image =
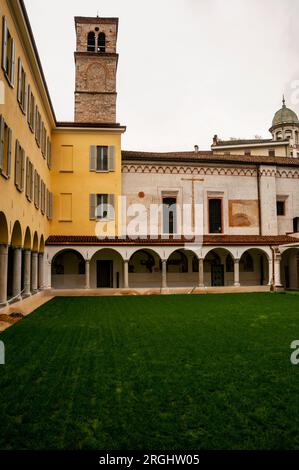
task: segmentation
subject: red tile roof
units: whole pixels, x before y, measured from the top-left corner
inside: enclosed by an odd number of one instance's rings
[[[145,237],[134,240],[129,238],[123,239],[118,237],[111,239],[107,238],[100,241],[96,236],[58,236],[52,235],[47,240],[45,244],[49,246],[54,245],[99,245],[103,246],[114,245],[118,246],[125,245],[182,245],[186,243],[192,243],[192,240],[189,240],[183,237],[177,238],[170,237],[166,239],[161,237],[154,239],[149,237]],[[299,239],[287,235],[273,236],[243,235],[205,235],[203,238],[203,245],[219,246],[226,245],[280,245],[294,243],[299,243]]]

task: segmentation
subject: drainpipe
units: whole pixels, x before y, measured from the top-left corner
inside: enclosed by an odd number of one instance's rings
[[[262,216],[261,201],[261,197],[260,182],[259,165],[256,166],[257,172],[257,185],[258,199],[258,203],[259,221],[259,234],[261,237],[262,233]]]

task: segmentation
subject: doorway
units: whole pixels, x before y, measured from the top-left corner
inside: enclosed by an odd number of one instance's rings
[[[212,264],[211,267],[211,285],[214,286],[224,286],[224,265],[220,264]]]
[[[109,260],[101,260],[97,261],[97,288],[113,288],[113,261]]]

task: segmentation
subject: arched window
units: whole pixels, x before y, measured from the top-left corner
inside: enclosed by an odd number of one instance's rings
[[[226,272],[234,272],[234,262],[232,257],[229,253],[226,258]]]
[[[246,253],[242,256],[241,260],[240,265],[242,271],[245,272],[254,272],[254,264],[253,259],[250,253]]]
[[[101,32],[98,37],[98,52],[106,53],[106,38],[105,33]]]
[[[95,52],[95,33],[93,32],[89,32],[87,38],[87,51],[91,52]]]

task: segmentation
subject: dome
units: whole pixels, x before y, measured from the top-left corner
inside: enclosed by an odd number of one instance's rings
[[[285,106],[285,100],[283,97],[283,105],[281,109],[276,112],[272,122],[272,126],[275,126],[283,124],[299,124],[299,121],[297,116],[295,112]]]

